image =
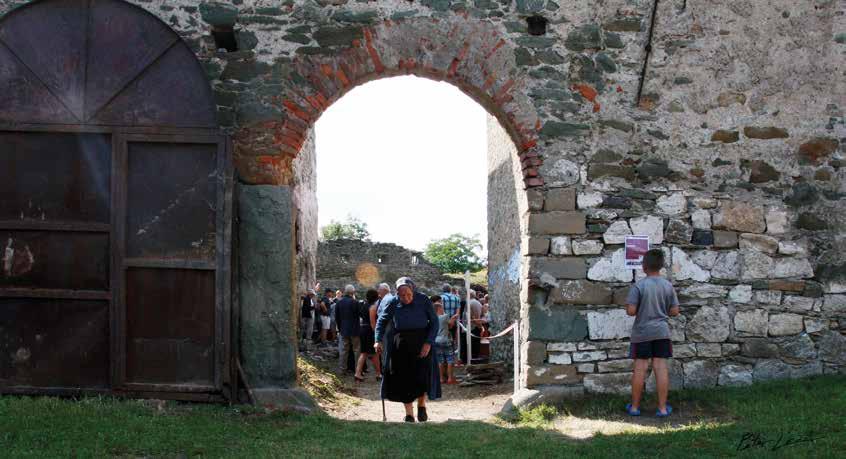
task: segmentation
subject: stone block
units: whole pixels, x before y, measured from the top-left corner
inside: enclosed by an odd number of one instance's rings
[[[522,344],[523,350],[523,355],[524,363],[531,365],[542,365],[546,357],[546,347],[544,343],[540,341],[527,341]]]
[[[720,252],[717,256],[710,273],[713,278],[723,280],[736,280],[740,279],[741,273],[740,254],[736,251],[728,251],[726,252]]]
[[[548,254],[550,245],[550,239],[542,237],[531,237],[526,239],[526,244],[528,252],[527,255],[544,255]]]
[[[507,419],[516,417],[519,409],[529,409],[540,405],[557,406],[564,406],[566,402],[584,395],[584,388],[581,386],[544,386],[533,389],[524,388],[514,393],[504,405],[499,414]]]
[[[633,278],[633,274],[631,269],[625,269],[623,262],[625,254],[623,249],[618,249],[612,253],[611,257],[604,257],[597,260],[590,268],[587,273],[587,278],[591,280],[609,282],[631,282]]]
[[[571,237],[566,236],[558,236],[552,238],[551,243],[551,248],[550,250],[553,255],[572,255]]]
[[[681,288],[679,293],[681,297],[688,299],[704,299],[725,298],[728,291],[725,286],[703,283],[699,283]]]
[[[674,344],[673,349],[673,358],[688,358],[696,356],[696,352],[695,345],[691,343],[686,344]]]
[[[576,343],[572,342],[561,342],[557,343],[547,343],[547,352],[572,352],[577,350]]]
[[[664,239],[664,230],[663,219],[659,217],[649,215],[644,217],[632,218],[629,222],[632,234],[649,237],[650,244],[661,244]]]
[[[601,241],[595,240],[573,240],[572,243],[572,250],[574,255],[596,255],[601,254],[603,249],[604,245]]]
[[[806,245],[804,243],[797,241],[780,241],[778,244],[778,253],[783,255],[794,256],[807,256],[808,252]]]
[[[789,220],[787,211],[780,209],[769,209],[766,214],[765,219],[767,228],[766,232],[770,234],[784,234],[789,228]]]
[[[716,361],[712,360],[697,360],[683,363],[684,379],[684,388],[704,388],[716,386],[718,381],[720,369]]]
[[[803,331],[804,327],[803,317],[801,315],[789,313],[782,314],[772,314],[769,318],[768,332],[770,336],[784,336],[797,334]]]
[[[671,243],[680,244],[690,244],[694,232],[692,227],[683,220],[679,219],[670,219],[666,231],[666,240]]]
[[[714,343],[697,343],[696,346],[697,356],[702,357],[720,357],[722,354],[722,348],[720,344]]]
[[[595,351],[577,351],[572,354],[572,358],[573,362],[583,362],[603,360],[607,358],[607,353],[603,350],[599,350]]]
[[[633,359],[622,359],[620,360],[612,360],[600,362],[597,364],[598,372],[600,373],[619,372],[632,371]]]
[[[597,207],[601,205],[604,199],[603,194],[599,192],[583,192],[577,194],[577,207],[580,209],[592,208]]]
[[[528,340],[558,341],[580,341],[587,337],[588,332],[586,318],[570,308],[553,306],[548,308],[543,308],[532,305],[529,310],[529,327]]]
[[[739,311],[735,314],[734,323],[735,330],[738,332],[753,336],[766,336],[768,329],[768,312],[764,309],[753,309],[755,310],[743,311]]]
[[[790,378],[794,379],[801,378],[818,375],[822,374],[823,370],[823,366],[821,362],[817,361],[815,362],[810,362],[803,365],[794,366],[790,368]]]
[[[673,193],[669,195],[659,197],[656,203],[657,209],[660,213],[669,216],[676,216],[685,213],[687,206],[687,200],[682,192],[677,193]]]
[[[635,318],[634,316],[628,316],[625,310],[621,309],[613,309],[604,311],[591,311],[587,313],[588,329],[590,339],[613,339],[628,338],[631,332],[631,328]]]
[[[593,373],[595,368],[595,364],[591,362],[589,363],[582,363],[577,365],[577,369],[578,373]]]
[[[774,278],[812,278],[814,275],[813,269],[809,261],[805,258],[781,258],[775,260],[771,275]]]
[[[755,302],[759,304],[770,305],[780,305],[782,296],[782,292],[779,291],[765,290],[754,291]]]
[[[239,290],[241,310],[241,348],[242,362],[249,384],[255,389],[281,390],[295,387],[297,383],[297,340],[295,322],[298,306],[295,302],[294,265],[294,222],[292,216],[292,194],[290,188],[267,185],[242,185],[237,188],[239,206]]]
[[[616,221],[610,225],[603,235],[603,239],[606,244],[624,244],[626,236],[632,235],[631,229],[626,221]]]
[[[528,225],[530,234],[535,235],[574,234],[580,234],[585,233],[586,229],[585,224],[585,217],[583,213],[576,211],[554,211],[543,213],[533,213],[529,215],[529,223]]]
[[[751,385],[753,381],[753,372],[752,367],[744,365],[730,364],[726,364],[721,367],[718,379],[718,385],[723,386],[744,386]]]
[[[631,392],[631,371],[624,373],[600,373],[586,374],[584,377],[584,385],[586,392],[591,393],[624,394]]]
[[[568,365],[572,363],[571,355],[568,353],[550,353],[548,356],[548,360],[549,364],[556,365]]]
[[[846,365],[846,337],[836,331],[831,330],[824,332],[818,342],[819,348],[819,357],[823,361],[839,365]]]
[[[817,352],[813,341],[805,332],[794,337],[780,340],[778,344],[780,349],[780,356],[786,361],[790,363],[799,364],[817,357]]]
[[[526,386],[530,388],[541,385],[557,385],[574,384],[581,381],[581,376],[577,374],[577,368],[573,365],[549,365],[547,366],[530,366],[526,368]]]
[[[722,346],[722,356],[730,356],[738,354],[740,351],[740,345],[735,343],[723,343]]]
[[[791,296],[785,296],[782,303],[783,309],[793,312],[806,313],[811,311],[814,307],[815,303],[815,299],[801,296],[789,295]]]
[[[731,231],[723,231],[717,230],[713,231],[714,243],[714,247],[719,248],[736,248],[738,245],[738,233]]]
[[[667,362],[670,386],[671,390],[677,390],[684,387],[684,378],[683,365],[681,361],[674,359],[669,359]],[[657,389],[654,374],[651,370],[647,375],[647,378],[645,388],[646,392],[651,393],[655,393]]]
[[[542,190],[535,188],[531,188],[526,191],[528,202],[528,209],[534,211],[538,211],[543,210],[544,206],[544,194]]]
[[[669,317],[668,321],[668,325],[670,330],[670,337],[671,341],[676,342],[681,342],[685,341],[685,333],[687,318],[683,315],[677,315],[679,316]]]
[[[696,209],[691,215],[692,225],[694,229],[705,230],[710,230],[712,225],[711,220],[711,216],[710,212],[704,209]]]
[[[719,211],[713,215],[713,227],[717,229],[732,230],[741,232],[756,233],[763,233],[766,229],[763,207],[741,202],[724,201]]]
[[[743,304],[747,304],[751,302],[752,298],[752,289],[751,285],[741,284],[732,288],[729,292],[728,296],[729,300],[735,303]]]
[[[573,188],[555,188],[547,191],[544,206],[545,210],[550,211],[572,211],[576,210],[576,190]]]
[[[774,343],[764,338],[752,338],[754,339],[749,339],[743,342],[741,346],[741,355],[746,357],[757,358],[773,358],[778,356],[779,350],[778,346]]]
[[[827,330],[829,320],[825,319],[805,318],[804,321],[805,331],[808,333],[816,333]]]
[[[756,250],[768,254],[773,255],[777,253],[779,244],[777,239],[762,234],[744,233],[739,236],[739,249],[747,249]]]
[[[698,342],[722,342],[726,340],[730,333],[730,327],[731,321],[727,307],[718,307],[704,306],[699,309],[691,320],[687,322],[686,332],[688,340]]]
[[[713,245],[714,239],[712,231],[708,230],[694,230],[690,242],[691,244],[699,246],[708,246]]]
[[[703,269],[691,260],[687,253],[674,245],[672,248],[672,265],[673,279],[678,281],[683,280],[694,280],[700,282],[707,282],[711,276],[709,272]]]
[[[787,292],[802,293],[805,288],[805,281],[799,281],[785,280],[782,279],[778,280],[772,280],[767,283],[769,290],[777,290]]]
[[[741,280],[745,281],[759,279],[765,279],[772,277],[775,263],[771,257],[757,251],[751,250],[743,250],[740,252]]]
[[[598,283],[582,280],[576,280],[572,281],[562,281],[559,287],[554,288],[550,294],[550,299],[553,303],[560,304],[604,305],[611,304],[612,298],[612,292],[609,286],[603,283]]]
[[[257,406],[265,407],[270,406],[288,412],[295,412],[303,414],[307,414],[319,410],[319,407],[312,397],[305,390],[298,388],[251,388],[251,394]]]
[[[756,362],[753,371],[753,380],[757,382],[775,379],[784,379],[789,377],[791,370],[790,366],[779,360],[771,359],[773,360],[763,360]]]
[[[530,275],[534,277],[541,278],[547,277],[554,279],[584,279],[586,275],[586,270],[585,261],[581,258],[569,257],[561,258],[535,257],[530,260]]]

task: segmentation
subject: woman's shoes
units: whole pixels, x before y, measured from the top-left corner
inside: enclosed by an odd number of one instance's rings
[[[426,422],[428,419],[427,412],[425,407],[419,407],[418,405],[418,409],[417,420],[420,422]]]
[[[415,421],[415,420],[414,416],[410,415],[406,415],[404,419],[404,422],[410,423],[414,423]]]

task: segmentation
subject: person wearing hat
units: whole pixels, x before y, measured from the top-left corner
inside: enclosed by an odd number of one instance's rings
[[[382,369],[383,375],[381,390],[381,397],[388,400],[403,403],[405,408],[405,422],[415,422],[412,403],[416,398],[418,407],[417,418],[419,422],[427,422],[426,399],[434,400],[441,397],[440,379],[432,353],[439,325],[432,303],[427,296],[416,291],[413,281],[407,277],[402,277],[396,281],[397,296],[380,313],[376,323],[374,348],[378,354],[383,352],[383,338],[385,339],[384,350],[385,356]]]

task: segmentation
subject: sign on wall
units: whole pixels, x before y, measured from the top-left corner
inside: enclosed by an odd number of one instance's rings
[[[625,246],[624,269],[640,269],[642,264],[643,258],[649,249],[649,236],[626,236],[625,242]]]

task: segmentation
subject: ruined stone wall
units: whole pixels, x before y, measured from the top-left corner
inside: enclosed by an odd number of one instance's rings
[[[314,136],[314,129],[312,128],[309,133],[300,153],[294,160],[292,165],[294,173],[292,178],[293,204],[296,210],[296,251],[298,279],[297,292],[305,292],[314,286],[317,280],[316,271],[318,240],[318,208],[317,195],[316,156]]]
[[[456,279],[446,278],[439,269],[426,260],[421,252],[410,250],[396,244],[350,240],[337,240],[335,241],[321,241],[318,246],[317,255],[317,277],[323,288],[343,289],[346,284],[353,284],[360,293],[359,296],[363,298],[363,292],[383,282],[392,286],[399,277],[410,276],[419,288],[432,294],[440,292],[443,282],[457,283]]]
[[[488,281],[493,335],[505,328],[520,317],[520,295],[523,254],[521,247],[522,236],[525,231],[524,217],[528,209],[526,195],[519,187],[522,178],[521,169],[516,147],[504,129],[494,117],[488,116],[487,128],[488,166],[488,202],[487,206],[488,226]],[[491,341],[492,358],[511,364],[513,352],[513,341],[510,335]],[[550,244],[545,238],[541,243]]]
[[[566,2],[543,0],[450,1],[246,0],[231,4],[175,0],[133,1],[174,28],[198,55],[216,94],[221,126],[234,136],[237,171],[243,183],[288,186],[298,172],[291,164],[305,145],[314,119],[352,87],[373,79],[408,73],[451,82],[495,115],[516,145],[529,210],[521,282],[521,310],[525,335],[522,383],[531,387],[566,386],[570,392],[622,390],[628,380],[627,341],[629,321],[618,304],[635,276],[618,268],[623,234],[648,234],[669,256],[667,273],[682,295],[682,317],[673,322],[676,357],[672,366],[674,387],[744,384],[763,379],[842,371],[846,362],[846,272],[844,265],[844,154],[846,87],[846,3],[842,0],[574,0]],[[209,28],[234,24],[240,50],[219,53]],[[549,20],[545,35],[529,36],[526,18],[535,14]],[[20,2],[0,0],[0,16]]]

